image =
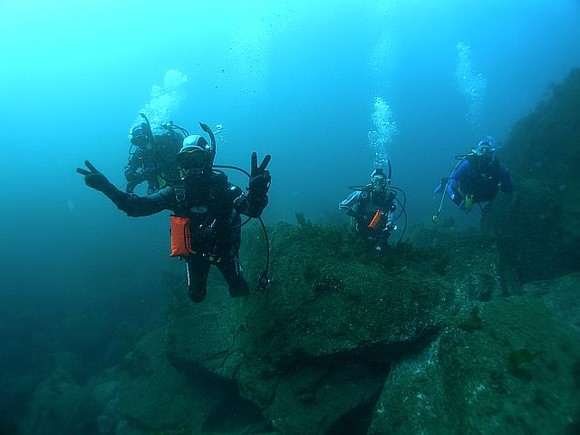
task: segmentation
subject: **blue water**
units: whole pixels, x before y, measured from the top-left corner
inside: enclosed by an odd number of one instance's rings
[[[313,221],[344,223],[336,204],[349,194],[348,186],[367,182],[377,154],[369,142],[377,96],[388,105],[397,131],[382,140],[383,152],[393,163],[393,183],[407,191],[409,224],[428,223],[439,202],[431,193],[437,183],[454,166],[453,156],[467,151],[485,134],[504,142],[514,122],[529,113],[572,68],[580,66],[580,5],[574,0],[451,1],[399,0],[194,2],[190,1],[1,1],[0,5],[0,37],[3,59],[0,71],[1,177],[4,193],[1,232],[0,320],[2,340],[23,367],[28,342],[44,342],[38,349],[49,351],[59,347],[58,339],[68,333],[66,345],[83,342],[67,330],[80,313],[102,316],[98,328],[123,321],[143,324],[160,314],[165,296],[159,275],[177,261],[168,259],[168,223],[166,214],[140,219],[126,218],[102,195],[85,187],[75,168],[88,158],[121,188],[128,149],[127,131],[170,69],[187,75],[187,98],[174,108],[172,120],[198,134],[197,121],[223,125],[216,163],[249,167],[250,152],[271,153],[272,188],[265,221],[293,220],[297,210]],[[459,43],[469,47],[468,65],[460,65]],[[473,99],[464,86],[474,80],[480,84]],[[456,216],[466,225],[476,222],[476,216]],[[119,332],[112,326],[103,333],[103,341]],[[5,356],[0,361],[3,371],[15,364]],[[457,79],[458,67],[472,75],[463,81]]]

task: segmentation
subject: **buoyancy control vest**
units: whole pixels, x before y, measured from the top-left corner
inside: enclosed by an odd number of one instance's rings
[[[175,193],[177,206],[175,211],[171,218],[171,256],[185,256],[198,253],[218,257],[231,250],[239,247],[241,233],[240,216],[234,205],[234,200],[243,193],[240,188],[228,182],[226,175],[220,172],[213,172],[205,183],[199,183],[202,185],[189,188],[184,182],[178,184],[173,187]]]
[[[500,180],[500,164],[498,159],[494,158],[490,162],[485,162],[482,157],[471,153],[464,157],[469,163],[469,168],[468,175],[465,179],[460,180],[459,187],[460,193],[465,196],[470,195],[475,203],[493,200],[497,193]]]

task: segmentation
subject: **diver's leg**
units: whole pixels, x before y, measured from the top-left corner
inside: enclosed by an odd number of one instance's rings
[[[229,286],[229,292],[231,297],[247,296],[250,293],[249,286],[244,278],[241,266],[239,262],[237,250],[232,250],[228,255],[224,256],[220,262],[216,264],[223,276]]]
[[[375,244],[375,251],[377,252],[381,252],[387,247],[388,243],[387,241],[390,234],[384,231],[374,237]]]
[[[191,300],[196,303],[200,303],[205,299],[207,292],[207,282],[210,265],[209,261],[200,255],[193,255],[186,258],[188,285],[188,294]]]

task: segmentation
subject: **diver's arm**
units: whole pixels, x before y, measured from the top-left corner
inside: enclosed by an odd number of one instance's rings
[[[352,192],[348,197],[339,203],[339,209],[346,210],[350,209],[353,206],[357,203],[358,203],[361,193],[360,189],[356,191]]]
[[[347,215],[352,217],[361,222],[364,221],[364,213],[360,210],[360,200],[361,192],[362,191],[358,190],[353,192],[345,199],[339,203],[339,209],[345,210]]]
[[[460,181],[465,179],[469,171],[470,165],[468,160],[463,160],[459,165],[453,172],[450,176],[445,189],[447,194],[450,198],[454,202],[459,205],[463,199],[459,189],[460,185]]]
[[[81,168],[77,168],[77,172],[84,176],[85,182],[88,186],[105,194],[117,207],[128,215],[134,217],[151,215],[173,206],[174,197],[172,188],[167,188],[153,195],[146,197],[141,197],[123,192],[115,186],[87,160],[85,164],[88,169]]]
[[[450,178],[449,184],[448,182],[446,192],[449,197],[456,205],[460,206],[463,201],[463,196],[459,191],[457,182],[453,183]]]
[[[268,202],[268,196],[264,193],[260,194],[253,192],[244,193],[240,187],[231,184],[228,189],[228,193],[233,203],[235,209],[242,214],[254,218],[260,217]]]
[[[117,207],[131,217],[138,217],[151,215],[167,209],[173,209],[175,205],[174,200],[175,195],[171,187],[168,187],[150,195],[142,197],[133,194],[129,194],[119,191],[119,194],[115,194],[115,197],[108,196],[114,202]]]

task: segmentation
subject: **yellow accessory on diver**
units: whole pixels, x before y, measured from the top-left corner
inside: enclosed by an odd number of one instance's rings
[[[472,209],[473,205],[473,194],[468,194],[465,196],[464,203],[465,210],[469,211]]]

